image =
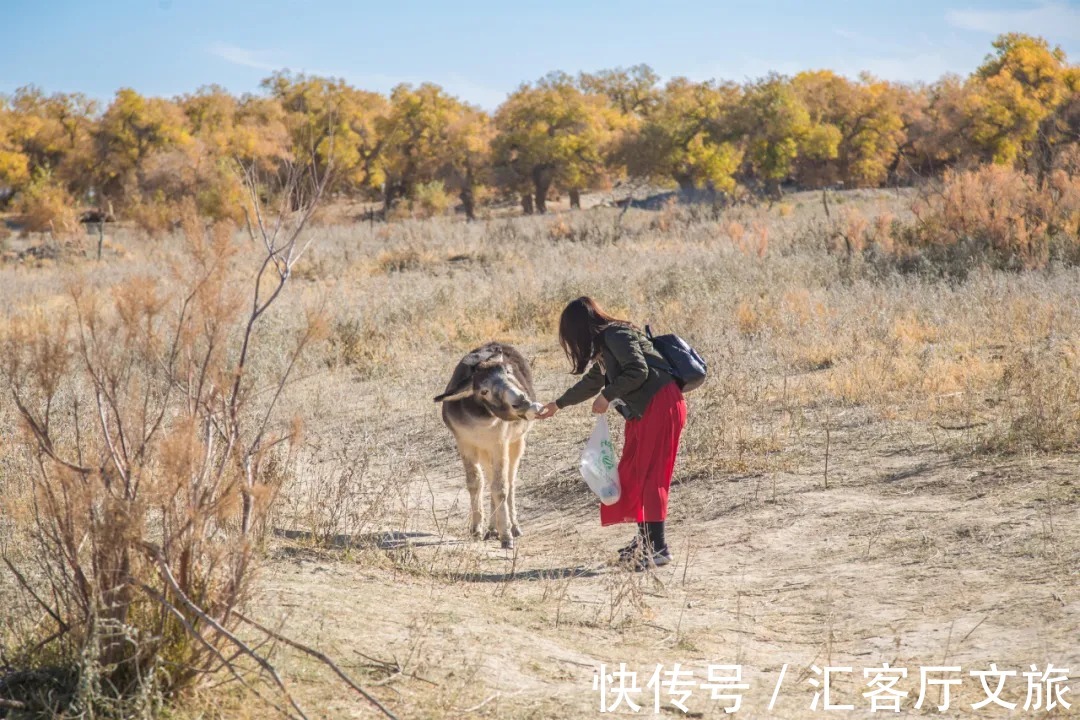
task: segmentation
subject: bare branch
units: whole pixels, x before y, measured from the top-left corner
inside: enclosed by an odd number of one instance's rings
[[[268,675],[300,716],[306,718],[304,711],[290,693],[272,664],[253,650],[235,635],[191,601],[177,582],[168,564],[157,547],[144,541],[141,546],[146,554],[157,564],[162,577],[186,608],[258,664]]]
[[[286,637],[245,616],[238,611],[233,612],[241,620],[263,633],[318,660],[335,672],[342,680],[389,718],[397,720],[394,714],[360,686],[328,657],[322,652]]]

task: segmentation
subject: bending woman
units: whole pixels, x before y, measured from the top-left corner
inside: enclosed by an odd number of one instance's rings
[[[544,419],[554,416],[559,410],[595,397],[592,406],[593,413],[602,414],[612,405],[627,419],[623,450],[618,468],[621,490],[617,503],[600,506],[601,524],[637,523],[638,531],[631,542],[620,550],[620,558],[640,570],[669,563],[672,555],[664,536],[669,493],[680,438],[686,419],[686,405],[678,385],[665,369],[666,363],[646,336],[631,323],[609,316],[590,297],[580,297],[567,305],[560,317],[559,339],[575,374],[584,376],[556,400],[547,404],[538,417]]]

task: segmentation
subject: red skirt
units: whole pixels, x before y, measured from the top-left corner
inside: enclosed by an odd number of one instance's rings
[[[655,522],[666,520],[668,498],[681,434],[686,421],[686,404],[678,385],[671,381],[653,396],[641,419],[626,421],[624,445],[618,469],[621,490],[620,499],[612,505],[600,505],[601,524],[605,526],[625,522]]]

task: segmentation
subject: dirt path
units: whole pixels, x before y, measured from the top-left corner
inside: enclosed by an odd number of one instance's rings
[[[810,717],[812,666],[851,666],[855,673],[834,677],[833,702],[869,708],[862,669],[888,664],[909,670],[897,688],[910,692],[902,706],[910,711],[919,695],[920,666],[961,665],[963,684],[952,690],[952,708],[943,717],[971,716],[970,704],[985,697],[970,670],[988,669],[990,663],[1020,672],[1049,663],[1080,673],[1080,486],[1074,458],[987,463],[955,460],[913,440],[919,433],[890,429],[864,418],[841,419],[830,438],[829,488],[824,487],[823,452],[809,440],[804,461],[791,471],[751,477],[697,478],[674,489],[670,535],[676,561],[652,573],[631,574],[606,563],[628,532],[599,528],[594,504],[574,470],[572,452],[590,422],[586,415],[534,432],[523,470],[519,508],[526,534],[514,553],[463,539],[468,498],[452,446],[435,419],[418,415],[414,439],[432,459],[425,473],[404,483],[403,526],[349,552],[315,550],[295,541],[279,541],[259,606],[265,618],[287,617],[286,626],[339,657],[403,717],[599,717],[593,678],[600,663],[638,670],[640,715],[653,715],[653,692],[645,687],[655,666],[691,668],[702,683],[709,665],[740,665],[747,684],[740,717]],[[295,660],[286,666],[306,697],[328,717],[367,717],[370,712],[310,665]],[[696,686],[686,704],[695,717],[722,717],[724,704]],[[1018,675],[1002,695],[1024,706],[1026,686]],[[766,711],[784,664],[788,666],[772,714]],[[681,715],[664,692],[661,712]]]

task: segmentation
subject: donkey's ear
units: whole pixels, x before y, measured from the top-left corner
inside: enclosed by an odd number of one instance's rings
[[[500,351],[491,354],[484,358],[477,366],[478,369],[487,369],[497,367],[504,364],[505,357],[503,353]]]
[[[468,377],[462,384],[451,390],[450,389],[434,398],[434,402],[447,402],[461,400],[471,396],[473,393],[472,378]]]
[[[480,349],[465,356],[461,361],[462,364],[474,368],[487,361],[497,354],[501,356],[500,352],[490,347],[486,347]]]

